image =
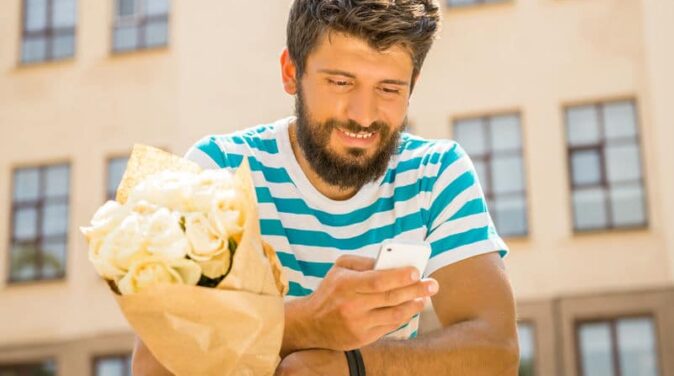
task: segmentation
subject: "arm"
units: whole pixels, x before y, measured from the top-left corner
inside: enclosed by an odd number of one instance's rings
[[[382,375],[393,367],[401,374],[498,375],[504,374],[517,375],[519,357],[515,316],[515,304],[502,261],[495,252],[470,258],[458,263],[444,267],[433,274],[440,284],[440,290],[433,300],[433,305],[443,328],[426,336],[408,341],[382,341],[362,349],[363,356],[368,375]]]
[[[515,307],[511,291],[502,262],[495,252],[473,257],[440,269],[433,274],[440,284],[440,290],[433,300],[435,310],[443,326],[440,330],[419,338],[408,340],[382,340],[361,349],[368,376],[385,375],[395,369],[397,375],[441,374],[452,375],[516,375],[518,366],[518,348],[515,321]],[[283,361],[280,374],[322,374],[348,375],[343,353],[335,351],[312,350],[295,353]],[[321,370],[313,373],[307,370]]]

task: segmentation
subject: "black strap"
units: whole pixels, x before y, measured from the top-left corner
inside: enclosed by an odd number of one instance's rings
[[[366,376],[364,364],[361,352],[357,349],[349,351],[345,351],[350,376]]]
[[[358,376],[358,369],[353,353],[350,351],[344,351],[345,355],[347,359],[347,362],[349,370],[349,375],[352,376]]]
[[[358,372],[359,376],[366,376],[365,368],[363,359],[360,350],[356,349],[352,350],[355,356],[356,362],[357,362]]]

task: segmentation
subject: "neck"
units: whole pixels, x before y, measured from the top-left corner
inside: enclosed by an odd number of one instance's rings
[[[358,192],[358,188],[347,188],[347,189],[334,185],[329,184],[322,179],[311,166],[299,145],[297,141],[296,130],[296,126],[295,122],[292,122],[289,127],[289,137],[292,150],[295,157],[301,169],[310,182],[320,193],[329,198],[335,200],[345,200],[351,198]]]

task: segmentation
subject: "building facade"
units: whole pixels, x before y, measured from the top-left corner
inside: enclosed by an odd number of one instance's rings
[[[495,222],[512,250],[505,261],[517,299],[523,375],[674,375],[674,230],[674,160],[672,116],[669,111],[674,95],[674,51],[672,47],[674,2],[657,0],[442,0],[443,29],[426,62],[412,98],[409,117],[415,133],[428,138],[457,138],[473,157]],[[78,230],[104,200],[112,196],[132,143],[143,142],[180,154],[203,135],[233,131],[291,115],[293,100],[282,91],[278,61],[285,42],[285,22],[290,1],[258,2],[202,0],[197,2],[158,0],[7,0],[0,2],[0,154],[0,266],[0,375],[28,374],[36,370],[59,375],[126,375],[133,336],[108,290],[88,262],[86,245]],[[421,321],[427,332],[439,325],[430,312]]]

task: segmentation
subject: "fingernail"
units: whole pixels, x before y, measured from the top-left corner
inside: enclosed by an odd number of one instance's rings
[[[418,271],[417,272],[416,270],[411,272],[410,277],[412,281],[418,281],[420,277]]]
[[[430,294],[434,294],[438,292],[439,287],[437,283],[431,283],[427,288],[427,289]]]

